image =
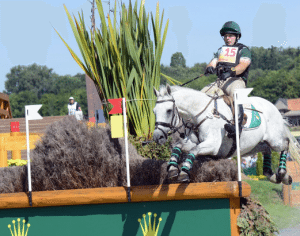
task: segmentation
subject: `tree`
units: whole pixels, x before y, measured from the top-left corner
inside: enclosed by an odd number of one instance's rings
[[[31,105],[38,104],[38,98],[36,93],[32,93],[31,91],[22,91],[18,93],[14,93],[9,96],[12,113],[13,117],[25,117],[25,105]]]
[[[263,175],[263,156],[261,152],[259,152],[257,156],[256,167],[256,173],[258,176]]]
[[[19,93],[23,91],[29,91],[36,94],[39,99],[40,99],[42,95],[50,91],[50,89],[53,83],[53,76],[56,76],[52,73],[52,69],[49,69],[45,66],[41,66],[34,63],[34,64],[27,66],[23,66],[19,65],[11,68],[10,73],[6,74],[7,80],[5,83],[6,92],[9,94],[15,93]]]
[[[177,52],[173,54],[171,58],[171,61],[170,66],[173,67],[184,67],[185,69],[186,65],[186,61],[182,53],[181,52]]]

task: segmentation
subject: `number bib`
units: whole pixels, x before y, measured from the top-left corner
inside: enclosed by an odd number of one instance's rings
[[[237,57],[238,47],[231,47],[223,46],[219,55],[218,62],[222,62],[231,63],[235,64],[236,62]]]

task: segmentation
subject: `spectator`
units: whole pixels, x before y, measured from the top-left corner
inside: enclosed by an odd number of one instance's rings
[[[68,111],[68,115],[75,115],[75,111],[81,111],[81,108],[79,104],[80,103],[74,102],[74,98],[72,97],[69,98]]]
[[[247,166],[246,160],[244,159],[242,159],[242,164],[241,165],[242,169],[245,169]]]
[[[256,157],[255,155],[251,157],[250,163],[250,167],[256,167],[257,155]]]

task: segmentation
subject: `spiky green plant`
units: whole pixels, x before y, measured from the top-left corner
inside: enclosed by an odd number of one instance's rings
[[[109,109],[107,99],[126,97],[127,113],[131,134],[139,136],[145,136],[150,138],[154,128],[155,118],[152,111],[155,105],[155,96],[153,92],[153,87],[158,88],[160,84],[160,62],[166,37],[169,21],[167,20],[162,36],[163,15],[163,11],[160,19],[159,4],[157,3],[155,16],[147,14],[144,5],[145,1],[143,0],[140,5],[139,10],[136,1],[134,6],[129,2],[128,10],[123,3],[119,22],[117,20],[116,1],[113,20],[108,14],[106,21],[101,0],[96,0],[98,12],[101,20],[101,29],[96,29],[94,33],[91,30],[87,31],[84,21],[83,14],[79,12],[77,20],[73,15],[74,22],[65,5],[64,7],[82,56],[83,63],[79,58],[63,39],[57,31],[56,31],[70,52],[74,59],[82,69],[94,82],[104,106],[104,112],[107,119]],[[149,20],[151,20],[154,41],[151,38],[151,33],[149,29]]]

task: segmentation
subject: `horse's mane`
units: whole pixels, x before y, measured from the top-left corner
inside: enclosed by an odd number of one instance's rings
[[[189,92],[193,91],[196,92],[194,91],[201,92],[194,89],[178,86],[179,85],[173,85],[175,86],[170,86],[171,88],[171,93],[173,93],[179,91],[184,91]],[[167,91],[167,87],[164,85],[160,85],[160,95],[162,96],[166,96],[168,94]]]

